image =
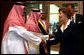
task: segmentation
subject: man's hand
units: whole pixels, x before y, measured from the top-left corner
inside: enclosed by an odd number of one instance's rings
[[[46,39],[45,41],[42,37],[41,40],[42,40],[41,43],[43,45],[47,44],[46,43]]]
[[[48,50],[46,46],[46,40],[42,38],[41,44],[43,45],[44,49],[46,54],[50,54],[48,52]]]

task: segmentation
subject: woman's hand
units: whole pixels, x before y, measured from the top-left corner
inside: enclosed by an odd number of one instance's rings
[[[53,34],[49,34],[49,39],[54,38],[56,36]]]

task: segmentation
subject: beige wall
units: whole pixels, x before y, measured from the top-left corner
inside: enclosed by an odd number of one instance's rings
[[[61,1],[61,4],[66,3],[78,3],[78,13],[83,15],[83,1]]]
[[[32,1],[28,2],[30,1],[26,1],[25,3],[29,4],[43,4],[43,11],[45,11],[46,7],[45,8],[46,3],[47,5],[52,4],[58,4],[60,8],[61,6],[62,8],[62,4],[67,3],[78,3],[78,12],[79,14],[83,14],[83,1],[42,1],[34,2],[34,1],[31,3],[30,2]]]
[[[58,4],[60,8],[61,6],[62,8],[62,4],[67,3],[78,3],[78,13],[83,15],[83,1],[46,1],[46,4]],[[44,7],[43,10],[45,9]]]

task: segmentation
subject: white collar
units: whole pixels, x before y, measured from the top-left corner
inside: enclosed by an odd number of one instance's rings
[[[46,25],[45,20],[42,20],[43,23],[45,28],[46,28]]]
[[[70,21],[72,20],[69,19],[66,25],[65,30],[68,26],[69,24],[70,26]],[[64,25],[62,25],[61,28],[60,28],[62,32],[64,31],[63,28]]]
[[[73,17],[75,17],[75,14],[77,13],[74,13]]]

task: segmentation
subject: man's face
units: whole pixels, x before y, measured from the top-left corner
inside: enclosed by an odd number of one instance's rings
[[[46,19],[46,14],[42,14],[41,19],[44,19],[42,20]]]
[[[22,6],[24,10],[23,12],[23,16],[25,16],[26,12],[26,8],[28,7]]]
[[[70,6],[72,5],[68,5],[67,9],[68,7],[71,11],[72,15],[74,15],[75,9]]]

